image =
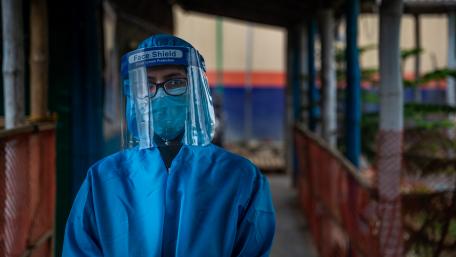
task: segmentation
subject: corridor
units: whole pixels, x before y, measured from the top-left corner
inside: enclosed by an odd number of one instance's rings
[[[316,251],[309,233],[304,216],[298,206],[297,193],[295,189],[291,188],[291,181],[289,177],[285,175],[269,175],[268,178],[270,183],[274,204],[276,211],[276,232],[270,256],[273,257],[317,257]]]

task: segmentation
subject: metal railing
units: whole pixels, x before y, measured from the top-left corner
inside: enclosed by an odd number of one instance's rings
[[[0,256],[31,256],[35,257],[46,256],[52,256],[55,201],[56,184],[55,179],[55,127],[53,123],[40,123],[9,130],[0,131]]]
[[[379,256],[378,237],[378,218],[376,214],[376,204],[377,195],[371,184],[364,180],[351,164],[337,152],[328,147],[323,141],[304,128],[296,128],[295,129],[295,142],[299,173],[298,182],[300,204],[306,215],[312,236],[319,252],[321,257],[332,256],[348,256],[350,251],[355,256],[365,256],[374,257]]]
[[[354,256],[375,257],[380,256],[380,245],[379,230],[394,231],[388,224],[382,224],[380,217],[382,210],[378,193],[375,170],[357,172],[355,168],[336,150],[331,149],[323,140],[303,127],[295,127],[294,133],[298,176],[297,182],[300,204],[308,220],[310,230],[321,257],[344,256]],[[415,141],[423,142],[427,140],[435,141],[436,134],[416,136],[408,130],[405,134],[406,153],[402,155],[401,194],[400,199],[401,217],[391,217],[390,221],[397,218],[402,219],[404,244],[404,256],[454,256],[456,248],[456,190],[454,185],[456,181],[454,171],[456,167],[454,158],[430,158],[420,153],[419,158],[409,155],[415,152],[410,150]],[[428,150],[420,145],[420,150]]]

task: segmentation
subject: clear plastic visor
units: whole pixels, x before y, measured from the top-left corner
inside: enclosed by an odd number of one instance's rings
[[[176,48],[144,49],[136,50],[126,55],[123,59],[123,67],[128,66],[128,71],[123,73],[125,117],[123,133],[123,147],[139,146],[141,148],[148,148],[163,145],[181,144],[194,145],[206,145],[210,143],[213,137],[215,124],[214,112],[208,83],[203,64],[196,50],[182,47]],[[124,65],[126,60],[129,65]]]

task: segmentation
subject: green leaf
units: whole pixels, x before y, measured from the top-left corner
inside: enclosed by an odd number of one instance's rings
[[[407,49],[402,49],[401,52],[401,57],[402,61],[404,61],[410,57],[413,57],[422,54],[424,52],[422,48],[409,48]]]
[[[442,80],[447,78],[451,76],[451,77],[456,78],[456,69],[443,68],[441,69],[437,69],[433,71],[426,73],[419,79],[419,84],[423,84],[427,83],[431,81],[438,80]]]

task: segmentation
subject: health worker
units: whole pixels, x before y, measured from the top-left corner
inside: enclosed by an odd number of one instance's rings
[[[275,232],[275,214],[267,179],[250,161],[211,144],[215,126],[213,106],[205,70],[204,59],[194,47],[182,39],[171,35],[158,34],[146,39],[133,51],[124,56],[121,63],[127,130],[126,148],[97,162],[90,168],[73,204],[66,226],[62,257],[100,256],[115,257],[139,256],[156,257],[229,257],[236,256],[251,257],[268,256]]]

